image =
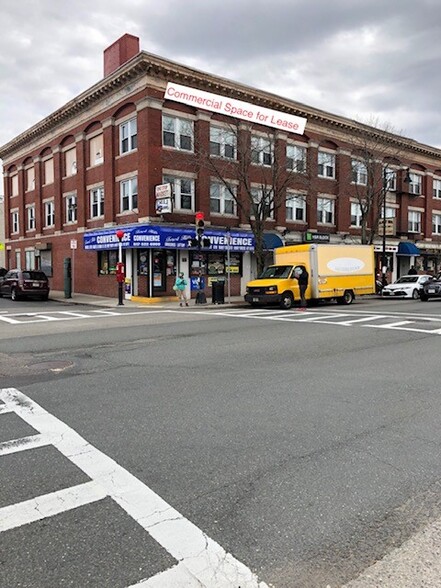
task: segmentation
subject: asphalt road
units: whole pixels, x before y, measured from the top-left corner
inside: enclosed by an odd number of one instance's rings
[[[0,301],[0,389],[16,388],[23,394],[15,412],[0,413],[0,443],[36,434],[34,401],[48,414],[41,422],[66,428],[64,446],[61,442],[0,455],[0,585],[7,587],[127,587],[177,566],[179,549],[193,542],[190,523],[268,585],[277,588],[337,588],[354,581],[359,586],[388,586],[383,579],[404,564],[393,559],[379,581],[362,580],[366,569],[441,520],[441,405],[439,401],[441,302],[368,300],[348,307],[320,307],[311,313],[191,308],[187,310],[122,309],[114,316],[89,307],[72,307],[53,303]],[[16,521],[26,501],[81,485],[88,492],[90,480],[98,479],[108,457],[118,465],[116,479],[138,481],[183,517],[182,543],[175,549],[177,528],[162,535],[117,499],[118,489],[97,500],[21,525],[14,523],[2,531],[1,513]],[[402,569],[402,583],[390,586],[441,586],[424,580],[424,561],[419,571]],[[75,435],[92,446],[93,468],[76,457],[90,450],[73,451]],[[215,585],[247,588],[243,580],[226,579],[214,570]],[[436,544],[432,541],[423,556],[427,569]],[[151,585],[178,588],[185,585],[170,580]]]

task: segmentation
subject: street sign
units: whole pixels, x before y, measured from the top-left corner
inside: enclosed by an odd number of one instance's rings
[[[385,226],[385,234],[391,236],[395,235],[395,218],[388,218],[384,219],[379,219],[378,230],[378,235],[381,236],[383,235],[383,226]]]
[[[171,198],[162,198],[156,200],[156,213],[158,214],[171,213],[172,211],[172,202]]]
[[[5,245],[4,243],[0,243],[0,251],[5,250]]]
[[[75,239],[71,239],[70,243],[70,247],[72,251],[73,250],[77,249],[77,240]]]
[[[322,233],[313,233],[309,231],[308,231],[304,233],[304,241],[308,243],[326,243],[330,242],[330,234]]]
[[[155,193],[156,201],[155,208],[157,214],[171,213],[173,212],[172,205],[172,187],[170,183],[163,184],[155,185]]]

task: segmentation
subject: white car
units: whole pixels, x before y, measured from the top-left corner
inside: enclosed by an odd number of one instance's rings
[[[426,282],[433,279],[433,277],[429,275],[407,275],[400,277],[395,283],[385,286],[382,290],[382,297],[395,297],[419,299],[421,290]]]

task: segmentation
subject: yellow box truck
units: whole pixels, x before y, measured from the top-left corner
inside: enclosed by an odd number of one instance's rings
[[[259,278],[247,283],[245,301],[254,306],[270,304],[278,304],[281,308],[288,309],[301,300],[298,278],[299,268],[306,269],[309,275],[305,298],[312,305],[321,300],[334,300],[339,304],[351,304],[356,295],[375,294],[375,272],[374,249],[371,245],[303,244],[277,248],[274,252],[274,265],[267,267]]]

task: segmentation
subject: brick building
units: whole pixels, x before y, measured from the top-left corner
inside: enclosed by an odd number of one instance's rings
[[[255,275],[254,240],[246,207],[238,206],[245,183],[258,194],[264,183],[270,185],[274,152],[289,175],[283,186],[284,198],[268,214],[263,242],[269,254],[275,246],[318,238],[333,243],[361,241],[360,209],[356,191],[367,182],[368,171],[354,151],[352,138],[361,130],[378,139],[379,131],[356,122],[140,51],[138,38],[126,34],[104,51],[104,78],[51,115],[0,148],[4,169],[6,256],[7,267],[41,268],[50,276],[52,289],[63,290],[63,260],[73,258],[74,292],[115,296],[115,273],[118,250],[117,229],[125,231],[121,247],[128,277],[127,295],[156,296],[170,295],[176,272],[183,270],[188,276],[204,278],[207,289],[213,279],[231,278],[231,294],[243,293],[246,282]],[[388,176],[384,226],[388,237],[374,239],[378,268],[385,247],[391,278],[404,273],[416,261],[423,270],[441,270],[441,150],[399,136],[380,132],[380,140],[397,148],[398,157],[378,161],[378,166],[387,166]],[[205,235],[210,238],[210,248],[191,248],[196,210],[205,215]],[[210,165],[210,159],[224,165],[232,194]],[[250,147],[248,166],[242,169],[243,145]],[[306,128],[300,132],[296,121],[306,120]],[[378,210],[373,209],[369,223],[373,226]],[[241,112],[232,110],[232,105],[242,104]],[[239,174],[246,168],[246,177]]]

